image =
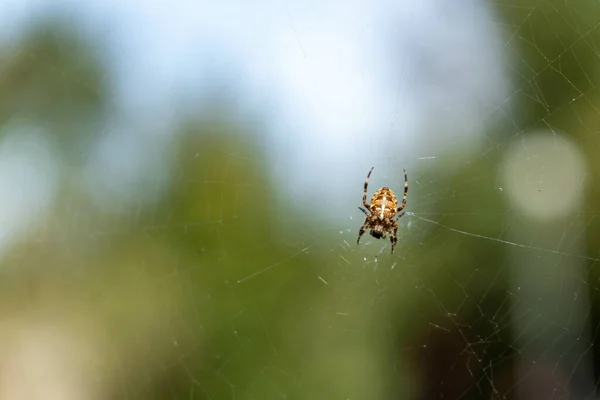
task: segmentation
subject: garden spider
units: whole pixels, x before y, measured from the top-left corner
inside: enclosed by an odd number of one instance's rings
[[[370,235],[377,239],[386,238],[386,234],[390,234],[391,246],[391,253],[393,253],[397,238],[398,225],[397,220],[403,216],[405,212],[395,216],[399,212],[405,208],[407,200],[408,184],[408,180],[406,170],[404,170],[405,184],[402,204],[398,208],[398,202],[396,196],[392,190],[387,187],[383,187],[376,191],[372,197],[368,205],[366,201],[368,184],[369,178],[374,168],[373,166],[368,174],[364,184],[363,204],[366,210],[361,207],[357,207],[366,215],[365,221],[360,229],[357,241],[358,246],[361,237],[365,232],[370,229]]]

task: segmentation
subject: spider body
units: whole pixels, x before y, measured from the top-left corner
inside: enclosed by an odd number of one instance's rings
[[[365,209],[358,207],[366,216],[365,221],[359,231],[357,242],[358,244],[362,235],[368,230],[370,230],[370,235],[377,239],[381,238],[385,239],[388,234],[390,235],[391,245],[391,252],[393,253],[395,245],[397,241],[398,219],[404,215],[404,212],[396,216],[396,214],[404,209],[407,201],[408,181],[406,172],[404,169],[405,183],[403,200],[399,207],[397,198],[394,192],[388,187],[383,187],[376,191],[370,200],[369,204],[366,203],[368,184],[369,179],[374,167],[372,167],[368,174],[364,184],[363,203]]]

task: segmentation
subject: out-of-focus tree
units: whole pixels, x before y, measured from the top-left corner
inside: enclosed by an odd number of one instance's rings
[[[3,66],[0,72],[0,124],[16,120],[43,126],[61,150],[62,161],[78,167],[84,162],[97,134],[103,113],[110,108],[109,88],[106,81],[100,46],[94,45],[89,38],[83,39],[82,35],[70,24],[58,18],[40,21],[32,26],[16,44],[0,49],[0,62]]]
[[[0,125],[19,124],[41,127],[62,166],[60,195],[47,220],[37,222],[25,240],[14,247],[1,261],[5,272],[0,296],[3,305],[0,317],[3,322],[2,334],[18,344],[28,339],[21,333],[36,325],[33,341],[47,339],[49,330],[55,338],[63,338],[75,347],[63,347],[70,354],[78,354],[77,364],[66,367],[86,372],[82,378],[89,386],[75,382],[89,392],[111,393],[119,381],[131,389],[146,383],[142,380],[160,375],[162,367],[190,345],[197,343],[196,336],[181,333],[190,327],[183,318],[190,315],[174,267],[177,263],[176,254],[163,241],[147,235],[142,227],[130,225],[129,209],[118,215],[105,216],[81,195],[75,179],[70,179],[86,161],[107,110],[112,108],[100,54],[93,43],[83,38],[69,23],[53,19],[35,24],[17,44],[0,49],[3,68],[0,72]],[[26,355],[19,353],[19,346],[15,345],[15,353],[4,355],[5,366]],[[27,371],[36,371],[35,358],[16,362]],[[31,387],[32,383],[24,379],[10,384]],[[90,354],[79,354],[81,342]],[[69,358],[58,355],[56,366]],[[52,386],[69,385],[64,382],[49,382]],[[3,394],[11,390],[2,386]],[[65,377],[66,382],[73,382],[72,378]]]
[[[202,346],[187,357],[159,382],[165,393],[172,393],[175,382],[182,395],[191,391],[211,398],[228,398],[233,392],[259,398],[271,398],[281,393],[302,398],[315,398],[325,392],[333,397],[348,396],[354,393],[375,393],[385,386],[374,375],[378,368],[365,369],[365,346],[352,335],[341,335],[324,321],[333,316],[331,308],[322,305],[338,301],[340,287],[358,286],[340,280],[330,282],[339,289],[333,290],[317,278],[327,266],[337,264],[337,258],[319,246],[303,252],[302,236],[310,229],[302,224],[302,218],[291,210],[285,215],[277,211],[286,208],[270,180],[271,175],[260,160],[266,157],[257,150],[251,127],[226,120],[227,113],[218,110],[211,114],[225,116],[217,119],[204,114],[196,122],[186,125],[177,136],[182,138],[175,157],[172,184],[165,199],[151,214],[153,227],[147,231],[154,237],[162,237],[181,257],[176,270],[183,281],[181,289],[196,307],[199,317],[187,320],[192,330],[200,327],[199,335]],[[296,227],[297,243],[288,244],[281,240],[281,219]],[[368,328],[367,307],[348,316],[348,324]],[[368,295],[366,283],[362,293],[354,291],[359,296]],[[325,242],[330,242],[325,233],[319,233]],[[351,304],[361,302],[358,296]],[[296,381],[302,375],[302,385]],[[292,233],[283,237],[294,238]]]

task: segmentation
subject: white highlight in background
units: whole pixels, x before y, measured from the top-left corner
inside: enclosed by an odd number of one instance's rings
[[[37,126],[13,124],[6,125],[1,133],[5,136],[0,143],[0,256],[10,244],[26,232],[29,226],[39,221],[54,198],[59,176],[59,168],[45,133]]]
[[[541,220],[550,220],[568,215],[578,206],[578,201],[582,193],[586,169],[584,159],[578,148],[562,135],[549,131],[525,135],[522,140],[514,143],[507,152],[504,165],[502,169],[505,192],[519,213],[525,213]]]

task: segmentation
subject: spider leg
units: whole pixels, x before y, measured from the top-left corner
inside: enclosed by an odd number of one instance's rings
[[[393,233],[390,238],[391,242],[391,252],[393,255],[394,249],[394,248],[397,242],[397,238],[398,226],[396,221],[393,221],[394,225],[394,228]]]
[[[373,167],[372,167],[369,172],[365,181],[364,186],[364,190],[362,202],[363,202],[364,207],[368,209],[369,207],[369,206],[366,201],[367,195],[368,182],[373,169],[375,168]]]
[[[361,207],[358,207],[359,209],[360,210],[366,215],[368,216],[369,215],[367,211]]]
[[[405,216],[405,212],[403,212],[398,215],[399,216],[394,217],[395,222],[396,221],[400,219],[404,214]]]
[[[408,184],[408,180],[406,170],[404,170],[405,183],[403,200],[401,205],[398,210],[399,211],[403,210],[405,208],[407,201]]]
[[[357,245],[358,245],[362,235],[364,234],[366,230],[365,228],[366,224],[362,225],[359,231],[359,232],[357,240]]]

